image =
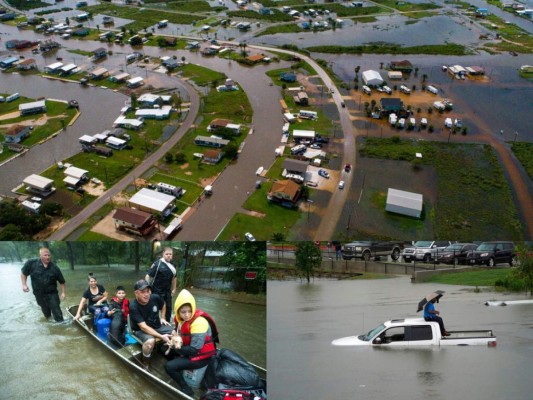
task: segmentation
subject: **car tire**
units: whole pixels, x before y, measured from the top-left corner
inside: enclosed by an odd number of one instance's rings
[[[400,255],[400,250],[398,248],[394,248],[391,254],[391,258],[393,261],[397,261],[399,259]]]
[[[495,261],[494,258],[491,257],[487,262],[487,266],[492,267],[496,266],[495,265]]]
[[[423,258],[423,262],[428,263],[432,262],[431,261],[431,255],[429,254],[425,254]]]
[[[367,251],[363,253],[362,258],[365,261],[370,261],[371,257],[371,255],[369,251]]]

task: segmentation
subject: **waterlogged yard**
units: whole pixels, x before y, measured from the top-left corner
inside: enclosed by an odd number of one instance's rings
[[[488,145],[435,143],[423,141],[407,141],[394,137],[388,139],[366,138],[360,151],[361,161],[364,165],[365,158],[391,160],[402,173],[402,180],[399,184],[401,189],[409,191],[409,187],[424,182],[419,191],[426,190],[430,193],[424,197],[424,212],[421,220],[385,212],[385,207],[387,187],[381,187],[379,183],[381,178],[375,174],[366,176],[365,199],[369,203],[365,210],[367,219],[384,220],[383,229],[391,229],[391,232],[379,232],[389,237],[417,237],[425,233],[437,238],[453,238],[457,240],[476,240],[480,238],[505,238],[518,240],[522,237],[522,227],[513,203],[512,194],[501,167],[492,148]],[[417,152],[423,153],[423,161],[419,162],[414,159]]]

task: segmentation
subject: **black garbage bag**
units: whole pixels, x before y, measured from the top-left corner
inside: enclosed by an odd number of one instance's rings
[[[265,383],[256,372],[253,366],[249,364],[246,360],[231,350],[225,349],[220,349],[212,359],[206,371],[204,378],[204,384],[207,389],[224,388],[253,389],[267,389]]]

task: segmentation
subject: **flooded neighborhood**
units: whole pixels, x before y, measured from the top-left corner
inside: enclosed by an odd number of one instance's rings
[[[54,213],[39,213],[46,228],[29,233],[34,237],[58,239],[118,238],[130,240],[173,237],[191,240],[246,240],[247,234],[257,240],[269,240],[275,235],[297,240],[384,236],[397,238],[450,237],[457,239],[491,238],[530,239],[533,234],[533,187],[529,165],[532,136],[529,119],[532,53],[530,7],[523,2],[497,7],[480,2],[459,5],[454,3],[316,2],[275,7],[270,4],[223,1],[199,3],[176,14],[173,5],[104,4],[69,1],[17,13],[14,5],[5,4],[1,27],[3,72],[0,90],[6,100],[14,93],[24,97],[0,104],[1,129],[11,135],[3,144],[0,189],[5,198],[18,200],[30,213],[51,202]],[[77,113],[16,117],[16,106],[40,99],[68,105],[75,100]],[[77,181],[65,179],[64,163],[85,172]],[[389,190],[397,190],[421,201],[403,200],[395,207]],[[28,177],[43,176],[53,190],[28,185]],[[144,187],[149,199],[140,203],[134,195]],[[488,218],[487,209],[503,210]],[[387,150],[388,142],[398,143],[395,150]],[[114,219],[117,209],[125,220]]]

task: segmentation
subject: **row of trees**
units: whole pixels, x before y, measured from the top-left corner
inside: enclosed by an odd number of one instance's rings
[[[266,293],[266,248],[264,242],[140,242],[99,241],[91,242],[74,241],[34,242],[25,241],[23,242],[0,242],[0,262],[21,262],[27,259],[38,257],[40,247],[46,247],[50,249],[55,262],[72,270],[82,266],[91,265],[104,265],[109,268],[129,266],[137,272],[145,269],[160,256],[164,247],[171,246],[174,250],[174,263],[183,274],[183,285],[188,286],[193,285],[195,277],[199,271],[199,267],[208,265],[212,261],[207,257],[208,251],[219,251],[224,254],[217,260],[218,265],[228,267],[228,271],[223,278],[223,282],[231,282],[235,291],[244,291],[252,293]],[[256,277],[252,280],[247,280],[245,272],[255,271]]]

